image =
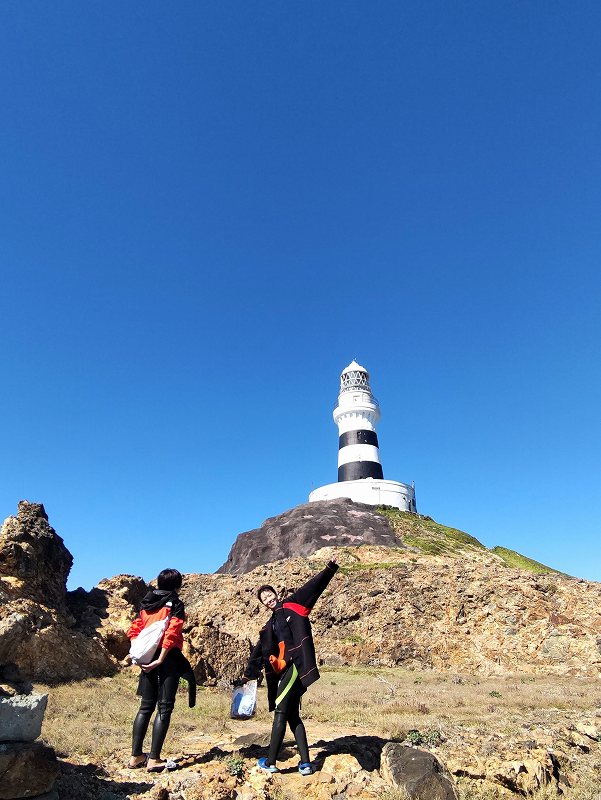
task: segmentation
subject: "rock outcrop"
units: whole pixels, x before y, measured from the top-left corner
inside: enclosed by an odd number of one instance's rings
[[[479,560],[433,556],[416,557],[403,549],[351,548],[339,552],[341,569],[311,615],[317,650],[323,664],[334,666],[352,665],[391,666],[500,674],[519,672],[565,675],[598,675],[601,664],[601,584],[554,574],[541,576],[502,566],[494,555],[484,553]],[[310,557],[265,565],[245,575],[187,575],[182,594],[187,606],[189,641],[202,626],[211,626],[213,641],[228,642],[228,653],[238,652],[238,657],[219,658],[217,674],[234,678],[238,663],[246,657],[267,614],[254,595],[257,586],[267,582],[284,594],[300,585],[324,565],[333,551],[326,549]],[[193,664],[199,655],[193,644],[188,654]],[[203,657],[211,661],[211,653],[204,649]]]
[[[52,682],[112,673],[116,668],[116,660],[95,636],[86,635],[76,628],[76,621],[67,606],[66,582],[72,563],[72,557],[60,537],[49,524],[43,505],[20,501],[17,516],[7,518],[0,531],[0,665],[14,664],[29,678]]]
[[[91,638],[98,638],[108,654],[120,662],[129,652],[130,642],[125,634],[140,607],[141,600],[150,588],[141,578],[128,575],[120,575],[102,581],[88,593],[82,588],[67,593],[66,597],[68,609],[75,619],[75,629]]]
[[[0,577],[3,592],[6,596],[21,599],[25,597],[32,601],[60,610],[64,610],[66,581],[73,562],[72,556],[65,546],[63,540],[49,524],[43,504],[20,501],[18,505],[18,514],[7,518],[0,531]]]
[[[457,793],[451,779],[446,770],[432,753],[389,741],[384,747],[382,753],[382,775],[393,785],[403,790],[409,800],[457,800]]]
[[[395,540],[389,545],[359,544],[342,547],[336,538],[321,540],[335,547],[342,568],[311,615],[321,663],[336,666],[350,665],[393,666],[501,674],[511,672],[545,673],[563,675],[597,675],[601,666],[601,584],[572,578],[549,570],[545,575],[507,566],[503,559],[463,533],[437,526],[434,555],[424,551],[424,536],[436,523],[407,514],[408,533],[391,532],[387,518],[347,501],[328,501],[288,511],[289,522],[327,505],[328,530],[336,529],[331,516],[365,527],[365,538]],[[20,503],[18,517],[7,520],[0,534],[0,553],[4,554],[0,579],[0,663],[14,662],[30,677],[47,682],[111,674],[128,651],[126,631],[148,586],[140,577],[122,575],[103,581],[93,591],[60,592],[53,574],[48,585],[48,599],[44,603],[45,559],[51,560],[64,581],[71,556],[48,524],[42,505]],[[335,549],[325,546],[307,557],[276,561],[239,574],[186,575],[181,594],[186,604],[185,649],[200,682],[211,685],[239,676],[267,614],[255,596],[256,586],[269,582],[283,595],[299,586],[324,565]],[[322,538],[321,515],[304,520]],[[342,544],[353,536],[346,522],[338,531]],[[242,554],[232,561],[232,569],[245,568]],[[290,541],[280,525],[280,540]]]
[[[344,547],[366,545],[398,547],[402,545],[387,519],[374,511],[372,506],[353,502],[346,498],[302,504],[280,515],[266,520],[260,528],[239,534],[225,562],[216,572],[235,575],[249,572],[261,565],[284,559],[307,556],[324,547]]]

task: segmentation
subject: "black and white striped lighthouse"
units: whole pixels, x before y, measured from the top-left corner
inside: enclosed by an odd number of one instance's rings
[[[415,486],[384,478],[380,459],[376,425],[380,418],[379,405],[371,390],[368,371],[354,360],[341,372],[338,403],[332,415],[339,431],[338,460],[338,482],[318,487],[309,493],[309,501],[313,502],[346,497],[355,502],[375,506],[382,505],[394,507],[404,511],[416,513]]]
[[[383,479],[383,472],[380,460],[376,429],[376,424],[380,418],[379,404],[373,395],[369,382],[369,375],[366,369],[353,360],[343,371],[340,376],[340,389],[337,406],[332,414],[339,430],[338,481],[348,481],[367,478]]]

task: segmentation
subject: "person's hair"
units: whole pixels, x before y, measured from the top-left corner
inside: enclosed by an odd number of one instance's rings
[[[276,597],[277,598],[278,596],[276,590],[270,585],[263,585],[258,588],[257,593],[257,597],[260,601],[261,599],[261,594],[265,591],[271,591]]]
[[[167,568],[160,572],[157,578],[157,585],[159,590],[175,591],[180,590],[182,583],[182,575],[177,569]]]

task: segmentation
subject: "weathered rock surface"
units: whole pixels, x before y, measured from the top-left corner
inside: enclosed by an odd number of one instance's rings
[[[31,742],[40,736],[45,711],[47,705],[48,695],[44,694],[33,693],[27,695],[23,694],[10,697],[0,697],[0,741]]]
[[[136,614],[141,602],[150,587],[140,578],[127,575],[118,575],[113,578],[104,580],[88,593],[82,588],[67,593],[67,605],[75,620],[75,628],[89,637],[98,637],[108,653],[120,662],[128,654],[130,645],[126,632]]]
[[[410,800],[457,800],[457,793],[446,771],[436,757],[431,753],[395,743],[389,742],[384,747],[382,753],[382,775],[393,785],[404,790]]]
[[[6,596],[19,598],[25,596],[34,601],[57,608],[62,608],[65,601],[65,585],[73,560],[62,539],[48,523],[48,518],[42,504],[20,501],[18,505],[18,513],[16,517],[8,517],[3,524],[0,533],[0,583],[3,592]]]
[[[396,547],[402,546],[386,518],[375,512],[371,506],[355,503],[345,497],[335,500],[314,502],[300,505],[280,515],[266,520],[259,528],[240,534],[237,538],[225,563],[219,568],[218,573],[237,574],[249,572],[261,565],[284,559],[307,556],[324,547],[343,547],[365,545]]]
[[[556,574],[541,576],[499,565],[493,554],[473,561],[439,556],[421,556],[418,560],[404,550],[364,547],[339,551],[341,569],[312,613],[317,651],[323,663],[335,666],[350,665],[397,666],[501,674],[523,672],[568,675],[597,675],[601,664],[601,585]],[[192,642],[200,626],[208,624],[229,637],[228,653],[239,642],[239,660],[245,658],[267,616],[255,596],[256,586],[269,582],[282,594],[299,586],[324,565],[333,551],[323,550],[304,560],[290,560],[260,567],[250,573],[237,576],[219,575],[187,575],[182,592],[189,617],[186,629],[193,664],[202,646]],[[235,677],[225,658],[218,657],[217,675]],[[204,639],[204,659],[211,661]]]
[[[34,797],[51,791],[59,772],[59,767],[54,750],[38,742],[25,743],[0,742],[0,800],[15,800],[15,798]]]
[[[73,559],[61,539],[49,524],[43,505],[20,501],[17,516],[7,518],[0,531],[0,665],[14,664],[28,677],[50,682],[110,673],[116,669],[116,661],[98,639],[85,634],[75,627],[76,621],[66,605],[66,581]]]

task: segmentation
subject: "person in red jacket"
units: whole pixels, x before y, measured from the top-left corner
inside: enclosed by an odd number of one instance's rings
[[[180,677],[184,677],[189,683],[189,706],[194,706],[196,686],[191,666],[182,653],[183,641],[182,631],[185,618],[184,605],[177,593],[182,584],[182,575],[176,569],[165,569],[157,577],[157,588],[150,591],[142,601],[140,614],[134,621],[126,635],[133,641],[147,626],[159,620],[169,619],[162,641],[151,662],[140,666],[141,671],[137,693],[141,698],[140,707],[133,723],[132,752],[128,767],[136,768],[146,765],[149,772],[156,772],[177,768],[176,762],[161,758],[161,752],[169,726]],[[143,742],[153,713],[159,707],[153,723],[150,754],[143,753]]]
[[[242,682],[257,678],[264,668],[267,682],[269,710],[275,711],[268,756],[258,760],[258,767],[269,772],[278,772],[276,760],[282,745],[287,723],[295,737],[300,757],[299,772],[303,775],[310,775],[315,771],[309,760],[309,752],[305,728],[300,716],[300,700],[307,688],[319,678],[309,614],[318,599],[338,569],[338,565],[334,557],[323,570],[290,595],[280,601],[272,586],[264,585],[258,589],[257,595],[262,604],[272,611],[271,618],[260,632],[260,638],[252,652]]]

